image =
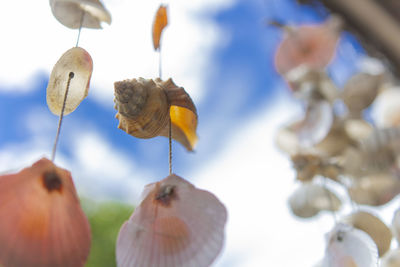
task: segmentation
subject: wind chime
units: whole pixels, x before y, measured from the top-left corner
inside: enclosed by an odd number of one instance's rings
[[[165,81],[162,80],[161,53],[161,46],[160,41],[163,30],[168,24],[167,7],[161,5],[157,11],[153,26],[153,42],[154,48],[159,54],[159,77],[153,80],[141,78],[126,80],[115,83],[115,107],[118,112],[116,117],[119,121],[118,127],[134,137],[143,138],[150,138],[158,136],[167,136],[169,141],[169,175],[160,181],[147,185],[142,194],[142,200],[140,204],[135,210],[129,220],[124,223],[119,232],[116,249],[117,264],[121,267],[136,266],[209,266],[221,251],[224,241],[224,230],[227,217],[227,211],[223,204],[212,194],[206,191],[195,188],[192,184],[172,172],[172,138],[182,144],[188,151],[192,151],[197,140],[196,130],[197,126],[197,113],[195,105],[184,89],[175,85],[171,78]]]
[[[326,247],[324,259],[316,266],[328,267],[337,266],[377,266],[381,256],[381,267],[400,266],[400,249],[390,251],[392,231],[383,221],[369,211],[364,210],[358,205],[379,206],[386,204],[400,193],[400,181],[398,161],[400,137],[399,113],[387,112],[390,116],[383,120],[385,124],[381,128],[377,120],[375,127],[364,119],[363,111],[371,105],[377,103],[388,90],[382,89],[385,81],[383,74],[358,73],[351,77],[340,91],[324,70],[334,55],[340,34],[341,22],[338,17],[332,17],[320,25],[308,25],[296,27],[286,27],[286,36],[278,48],[275,59],[276,68],[286,81],[294,96],[304,103],[306,112],[304,118],[280,129],[277,135],[276,141],[281,150],[289,154],[297,174],[296,178],[301,184],[289,199],[290,210],[297,216],[303,218],[313,217],[322,211],[332,211],[335,225],[326,237]],[[338,219],[336,213],[342,206],[342,200],[326,185],[329,184],[344,187],[353,207],[353,212]],[[392,226],[396,238],[399,242],[400,214],[398,210],[394,215]],[[336,102],[342,102],[346,109],[346,114],[338,114],[333,107]]]
[[[80,34],[83,27],[90,28],[101,28],[101,22],[111,23],[111,16],[98,0],[50,0],[51,9],[55,18],[66,27],[73,29],[78,29],[78,37],[75,46],[64,53],[54,66],[50,76],[47,88],[47,104],[52,113],[59,116],[59,122],[51,156],[51,160],[43,158],[17,173],[0,176],[0,241],[0,265],[7,267],[36,266],[84,266],[89,254],[91,242],[90,226],[86,217],[82,210],[70,172],[55,165],[54,163],[63,116],[73,112],[88,93],[89,86],[93,65],[91,56],[85,49],[78,47]]]

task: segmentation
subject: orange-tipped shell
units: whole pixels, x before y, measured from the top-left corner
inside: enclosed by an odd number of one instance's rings
[[[223,204],[212,194],[207,191],[196,189],[192,184],[173,174],[159,182],[148,185],[145,189],[144,199],[134,212],[130,219],[122,226],[118,238],[116,250],[117,262],[119,267],[148,266],[164,267],[169,266],[194,266],[198,267],[209,266],[221,251],[224,241],[224,230],[227,217],[227,212]]]
[[[24,266],[35,267],[67,267],[84,266],[89,253],[91,240],[90,227],[87,219],[81,208],[71,176],[69,172],[56,166],[50,161],[43,158],[30,167],[23,169],[19,173],[0,176],[0,264],[9,267],[20,267]]]

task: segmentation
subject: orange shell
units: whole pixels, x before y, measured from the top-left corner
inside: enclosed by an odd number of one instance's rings
[[[91,238],[89,223],[81,208],[71,176],[69,172],[56,166],[48,159],[42,158],[30,167],[23,169],[19,173],[0,176],[0,234],[0,264],[9,267],[19,267],[23,266],[38,267],[84,266],[90,250]]]
[[[209,266],[221,251],[224,241],[224,230],[227,217],[227,211],[223,204],[212,194],[207,191],[196,189],[192,184],[173,174],[159,182],[148,185],[144,191],[144,199],[134,212],[130,219],[124,223],[119,233],[116,250],[117,262],[119,267],[136,266],[194,266],[198,267]]]
[[[161,5],[157,11],[153,24],[152,34],[153,38],[153,45],[155,50],[159,49],[160,47],[160,41],[163,30],[168,24],[167,6],[165,6]]]

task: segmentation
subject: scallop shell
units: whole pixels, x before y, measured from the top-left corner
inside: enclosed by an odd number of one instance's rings
[[[111,25],[111,15],[105,8],[99,0],[50,0],[50,4],[52,12],[54,16],[60,23],[69,28],[74,29],[79,29],[82,23],[82,27],[98,29],[102,28],[101,26],[101,22],[105,22]]]
[[[386,172],[384,173],[380,173],[369,175],[356,179],[352,185],[348,189],[351,199],[358,204],[376,206],[384,205],[390,201],[400,193],[400,180],[391,173]]]
[[[93,67],[93,63],[91,57],[87,51],[79,47],[74,47],[65,52],[57,62],[53,68],[50,77],[47,88],[47,104],[52,113],[60,116],[63,105],[66,91],[68,86],[68,93],[65,105],[64,116],[74,111],[77,107],[88,94],[89,85]]]
[[[334,56],[339,36],[340,23],[337,17],[331,19],[320,25],[305,25],[290,29],[285,37],[279,46],[275,55],[275,65],[277,70],[280,74],[284,74],[293,69],[303,64],[315,69],[325,68]]]
[[[400,249],[395,249],[388,251],[381,259],[381,263],[380,267],[396,267],[400,266]]]
[[[304,218],[308,218],[314,216],[323,210],[331,211],[335,211],[339,210],[341,206],[341,202],[339,198],[332,192],[328,189],[320,185],[316,184],[307,183],[303,183],[295,192],[293,192],[289,199],[289,204],[292,211],[296,216]]]
[[[186,266],[200,267],[210,265],[220,252],[224,242],[224,230],[227,217],[227,212],[223,204],[213,195],[207,191],[196,189],[193,185],[173,174],[159,182],[148,185],[144,191],[144,199],[134,212],[130,219],[124,223],[119,233],[116,250],[117,263],[119,267],[138,266]]]
[[[369,235],[362,231],[345,224],[339,222],[331,232],[327,234],[327,244],[325,252],[325,255],[322,266],[331,267],[378,267],[378,253],[376,245]]]
[[[28,266],[32,267],[75,266],[84,266],[90,250],[91,237],[89,223],[80,206],[78,197],[69,172],[56,166],[50,161],[44,158],[31,166],[22,170],[18,173],[0,176],[0,234],[0,264],[9,267],[14,267]]]
[[[359,118],[361,117],[361,111],[368,107],[375,99],[377,95],[378,91],[383,79],[382,75],[373,75],[366,73],[358,73],[351,77],[347,82],[344,87],[342,94],[342,98],[348,109],[350,113],[350,117]]]
[[[186,147],[189,151],[193,150],[194,146],[197,141],[196,129],[197,127],[197,111],[190,97],[183,88],[175,85],[171,79],[164,81],[158,78],[154,80],[139,78],[138,79],[126,80],[115,83],[115,107],[118,111],[116,117],[119,121],[118,127],[133,136],[146,139],[158,136],[164,136],[168,137],[169,131],[169,120],[171,117],[172,137]]]
[[[392,238],[392,234],[390,229],[377,217],[367,212],[363,211],[358,211],[343,218],[343,221],[354,227],[367,233],[374,241],[377,247],[380,256],[384,255],[390,248]]]

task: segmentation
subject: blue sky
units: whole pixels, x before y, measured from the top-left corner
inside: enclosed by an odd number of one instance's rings
[[[273,68],[273,53],[283,34],[278,29],[265,25],[270,18],[289,23],[307,23],[322,21],[324,14],[317,14],[311,9],[297,6],[292,0],[239,1],[231,0],[170,1],[170,24],[163,35],[163,77],[172,77],[177,84],[184,87],[191,95],[197,107],[199,116],[198,134],[200,138],[195,153],[188,153],[176,142],[173,147],[173,169],[179,175],[216,194],[228,209],[227,241],[223,253],[216,262],[216,266],[310,266],[323,257],[324,235],[334,223],[328,213],[308,221],[295,219],[287,208],[286,199],[296,187],[288,158],[276,150],[273,140],[278,126],[292,118],[301,116],[300,104],[290,98],[290,92]],[[94,68],[89,95],[74,112],[66,117],[63,123],[56,163],[72,171],[79,192],[98,199],[119,199],[136,205],[143,185],[164,178],[168,173],[168,143],[166,138],[160,137],[149,140],[133,138],[117,128],[116,112],[113,108],[113,81],[139,77],[151,78],[157,75],[157,55],[153,52],[150,38],[151,22],[160,1],[144,1],[112,0],[103,2],[113,15],[113,23],[102,31],[83,29],[80,44],[93,56]],[[49,72],[62,53],[75,44],[76,32],[64,27],[53,18],[47,1],[36,3],[26,0],[7,4],[4,10],[11,15],[0,18],[1,25],[11,25],[4,28],[0,68],[0,172],[19,169],[30,164],[42,156],[49,156],[57,127],[57,118],[47,108],[45,98]],[[363,56],[361,48],[352,37],[345,33],[335,60],[329,70],[335,81],[340,85],[358,68],[355,63]]]

